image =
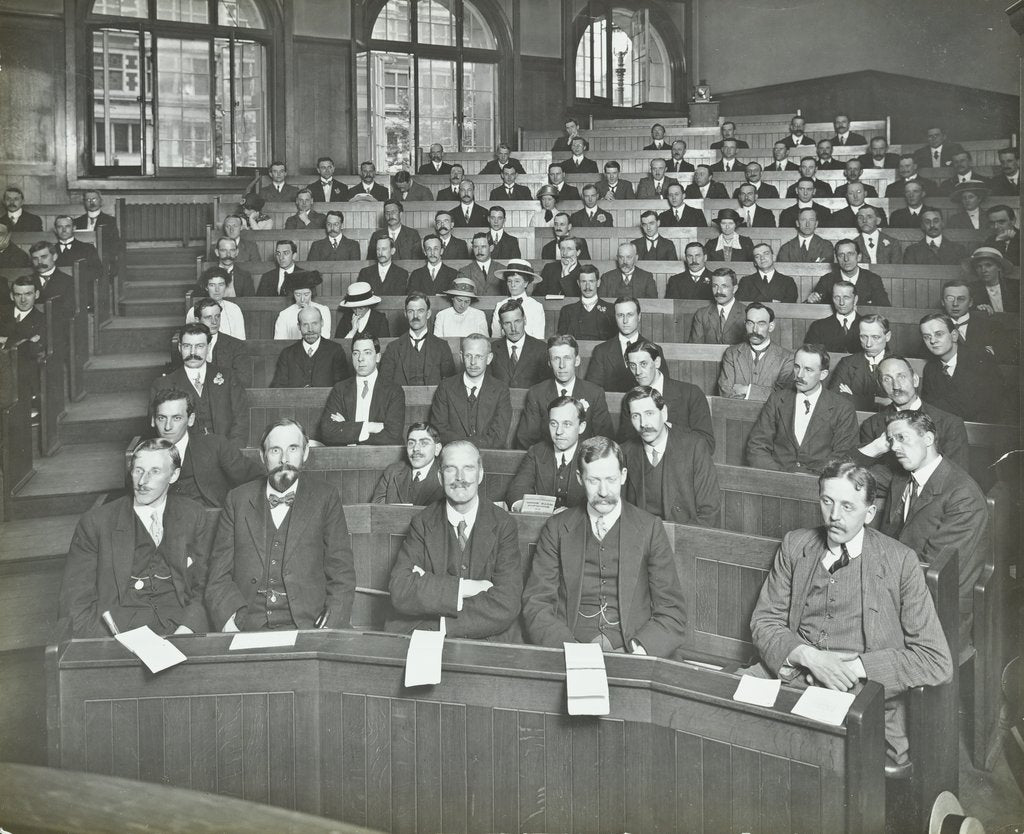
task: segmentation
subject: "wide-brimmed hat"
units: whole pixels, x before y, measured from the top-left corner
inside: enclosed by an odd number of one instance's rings
[[[535,280],[543,280],[542,276],[533,271],[532,266],[526,259],[511,259],[506,262],[506,267],[495,271],[495,275],[501,280],[506,280],[509,275],[516,274],[520,275],[529,283]]]
[[[949,199],[959,203],[964,193],[969,191],[977,193],[983,199],[991,194],[991,188],[987,183],[975,180],[971,180],[956,184],[949,194]]]
[[[549,184],[545,184],[537,191],[536,198],[539,199],[545,196],[551,196],[556,198],[560,195],[558,189],[554,186]]]
[[[378,202],[376,198],[364,190],[360,190],[349,197],[348,202]]]
[[[985,260],[992,260],[998,263],[1005,274],[1011,272],[1015,267],[996,247],[982,246],[974,250],[965,262],[965,266],[972,271],[974,266],[978,261]]]
[[[257,194],[249,193],[244,196],[240,204],[245,209],[260,211],[265,207],[265,200]]]
[[[455,279],[447,290],[437,294],[441,296],[450,296],[465,297],[475,299],[479,298],[475,291],[475,285],[472,280],[464,279]]]
[[[713,222],[718,222],[722,220],[731,220],[737,223],[737,224],[743,221],[740,215],[736,210],[729,208],[725,208],[718,211],[717,215],[713,218]]]
[[[338,306],[344,308],[355,308],[374,305],[381,302],[381,298],[374,294],[369,282],[356,281],[349,285],[344,296]]]
[[[928,834],[944,834],[949,831],[957,834],[984,834],[984,827],[977,818],[966,816],[963,807],[954,795],[948,791],[942,791],[936,798],[931,810],[928,830]]]
[[[304,271],[300,271],[296,270],[286,281],[287,285],[287,291],[290,292],[301,289],[314,289],[322,284],[322,277],[319,271],[314,270]]]

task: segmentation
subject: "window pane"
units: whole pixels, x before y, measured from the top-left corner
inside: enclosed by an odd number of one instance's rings
[[[409,0],[389,0],[380,13],[375,23],[372,34],[373,39],[384,40],[409,41],[411,37],[411,29],[410,6]]]
[[[466,46],[474,48],[496,49],[497,45],[489,27],[478,10],[467,0],[464,4],[464,42]]]
[[[373,69],[374,85],[372,90],[373,102],[372,111],[375,115],[372,124],[372,141],[367,158],[374,160],[386,170],[395,172],[405,167],[411,167],[414,161],[413,100],[412,80],[413,76],[413,56],[404,54],[373,52]]]
[[[148,0],[96,0],[92,7],[93,14],[109,15],[126,17],[143,18],[148,17]]]
[[[577,48],[576,63],[576,96],[581,98],[602,97],[606,96],[606,35],[607,27],[606,18],[595,19],[585,31]]]
[[[215,108],[217,115],[216,123],[217,173],[232,175],[237,168],[250,168],[266,164],[267,133],[265,75],[265,51],[261,44],[235,40],[233,68],[230,59],[230,43],[223,38],[216,41],[217,67],[217,78]],[[234,80],[234,98],[231,97],[232,72]],[[235,138],[232,144],[232,128]]]
[[[419,111],[420,145],[425,148],[434,143],[439,143],[447,149],[457,148],[455,131],[456,79],[456,66],[454,61],[419,59]]]
[[[449,46],[455,45],[456,28],[454,15],[450,8],[451,0],[426,0],[418,4],[418,34],[420,43]]]
[[[135,136],[139,136],[140,109],[138,100],[141,80],[138,68],[139,38],[138,33],[113,29],[93,32],[93,141],[92,164],[96,166],[139,166],[141,162],[141,144],[131,142],[129,127],[134,127]]]
[[[495,133],[496,117],[495,109],[497,97],[496,92],[497,65],[465,62],[464,66],[463,81],[463,110],[462,149],[466,151],[479,151],[490,150],[496,143]]]
[[[218,7],[218,18],[221,25],[245,28],[265,28],[264,20],[253,0],[219,0]]]
[[[209,22],[209,6],[207,0],[157,0],[157,19],[193,23],[199,23],[204,24]]]
[[[160,38],[157,47],[157,63],[158,89],[157,160],[160,168],[201,168],[213,166],[213,134],[210,115],[210,94],[211,71],[208,41]]]

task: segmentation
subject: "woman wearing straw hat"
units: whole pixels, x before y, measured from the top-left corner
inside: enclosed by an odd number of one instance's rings
[[[983,246],[974,250],[966,266],[978,280],[970,284],[971,301],[978,310],[989,313],[1017,313],[1020,309],[1020,279],[1009,277],[1017,268],[994,247]]]
[[[983,219],[980,207],[982,201],[989,196],[991,189],[986,182],[972,180],[959,183],[953,187],[948,196],[951,201],[960,205],[961,210],[951,215],[946,224],[946,228],[953,229],[968,229],[981,230]]]
[[[390,335],[387,316],[373,308],[381,302],[381,298],[374,294],[369,284],[359,280],[349,285],[343,298],[339,303],[339,321],[334,337],[339,338],[350,339],[359,334],[371,337],[384,338]]]
[[[500,281],[504,281],[510,298],[522,300],[524,313],[526,317],[526,334],[542,340],[545,336],[545,311],[541,303],[527,295],[527,289],[532,281],[543,278],[533,270],[530,262],[524,259],[510,259],[505,268],[494,272]],[[503,335],[498,314],[499,303],[491,317],[491,333],[493,338],[499,338]]]
[[[472,306],[474,300],[478,300],[474,284],[471,280],[457,278],[448,289],[437,294],[447,298],[451,305],[448,309],[441,310],[435,318],[434,335],[442,338],[467,336],[476,333],[486,333],[488,328],[486,316],[479,308]]]

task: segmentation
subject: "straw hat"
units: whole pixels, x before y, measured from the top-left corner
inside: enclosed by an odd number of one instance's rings
[[[991,192],[991,188],[987,183],[975,180],[959,183],[952,189],[948,196],[953,201],[959,203],[961,198],[964,193],[970,191],[978,194],[981,199],[988,197]]]
[[[531,264],[526,259],[509,259],[504,269],[496,270],[494,274],[501,280],[506,280],[509,275],[516,274],[520,275],[529,283],[535,280],[543,280],[542,276],[533,271]]]
[[[355,308],[374,305],[381,302],[381,298],[374,294],[370,284],[366,282],[358,281],[349,285],[344,296],[338,306],[342,308]]]
[[[967,267],[973,271],[973,267],[978,261],[985,260],[992,260],[998,263],[1004,274],[1008,274],[1015,269],[1014,265],[995,247],[983,246],[974,250],[966,263]]]
[[[450,296],[465,297],[475,299],[479,298],[475,291],[475,285],[471,280],[463,279],[456,279],[447,290],[437,294],[441,296]]]
[[[984,828],[978,819],[965,815],[963,808],[955,796],[948,791],[943,791],[937,797],[932,807],[929,821],[928,834],[984,834]]]

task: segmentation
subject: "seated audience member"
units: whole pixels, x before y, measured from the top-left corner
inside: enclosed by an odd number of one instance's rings
[[[746,447],[747,464],[753,468],[819,474],[831,457],[852,451],[857,446],[858,424],[852,401],[826,389],[823,384],[829,373],[829,354],[822,345],[805,343],[796,350],[793,362],[793,387],[788,390],[777,390],[770,395],[753,426]]]
[[[889,348],[891,333],[888,319],[878,314],[870,314],[859,319],[857,326],[860,349],[841,358],[826,380],[826,385],[831,391],[851,397],[856,411],[876,411],[879,401],[887,397],[880,381],[878,371],[881,362],[890,355]]]
[[[588,158],[584,155],[589,148],[587,141],[581,137],[574,137],[570,144],[571,157],[561,163],[562,170],[567,174],[598,174],[597,162]]]
[[[455,364],[449,344],[431,333],[428,326],[431,315],[430,297],[421,292],[415,291],[406,296],[404,308],[408,327],[408,333],[393,340],[384,351],[379,368],[380,378],[393,385],[410,386],[437,385],[445,378],[455,373]]]
[[[644,210],[640,216],[640,224],[642,236],[631,240],[636,249],[639,260],[643,261],[650,260],[662,261],[671,260],[678,260],[678,255],[673,242],[660,236],[660,226],[658,213],[653,210]]]
[[[946,141],[946,135],[944,129],[940,127],[932,127],[927,129],[927,137],[928,145],[917,150],[913,156],[918,167],[939,169],[950,165],[954,156],[964,150],[959,143]]]
[[[232,372],[242,386],[247,388],[251,386],[252,365],[244,341],[220,332],[221,314],[221,304],[210,298],[202,298],[197,301],[193,308],[196,322],[203,324],[209,329],[211,336],[206,353],[207,364],[215,364]],[[171,361],[175,367],[180,367],[182,363],[180,351],[175,347]],[[171,339],[176,344],[177,335]]]
[[[518,238],[510,234],[505,230],[506,212],[502,205],[491,205],[488,214],[488,223],[492,245],[491,255],[498,260],[506,260],[514,258],[521,258],[520,242]]]
[[[307,188],[299,191],[295,199],[296,213],[286,218],[284,228],[287,230],[324,229],[327,216],[313,209],[314,199],[312,191]]]
[[[976,308],[986,313],[1017,313],[1020,309],[1020,278],[1009,278],[1010,273],[1015,271],[1014,266],[996,247],[986,245],[975,249],[970,258],[970,268],[978,280],[971,285],[972,300]]]
[[[440,472],[437,460],[441,450],[440,437],[436,429],[428,422],[414,422],[408,426],[405,445],[406,455],[404,459],[385,468],[375,487],[371,502],[377,504],[409,504],[421,506],[429,505],[443,498],[444,494],[441,484]]]
[[[825,207],[813,200],[813,179],[802,178],[796,182],[796,203],[782,210],[779,216],[779,227],[795,226],[800,214],[805,210],[812,210],[815,214],[818,225],[825,227],[829,226],[832,213]]]
[[[216,244],[215,255],[217,262],[216,267],[224,271],[227,276],[227,284],[224,294],[224,298],[247,297],[256,295],[255,286],[250,272],[237,265],[238,255],[238,246],[236,241],[226,237],[220,237]],[[207,269],[197,281],[194,291],[195,296],[204,296],[206,292],[206,283]]]
[[[409,274],[405,269],[394,262],[395,254],[395,243],[388,235],[377,239],[375,245],[375,263],[361,269],[358,275],[358,281],[368,284],[374,293],[384,296],[404,296],[408,290]]]
[[[359,175],[360,181],[349,188],[347,197],[347,201],[369,200],[383,202],[389,199],[389,192],[387,187],[375,182],[376,170],[374,163],[370,161],[364,161],[359,164]]]
[[[622,200],[635,199],[634,187],[632,182],[620,177],[621,166],[617,161],[609,161],[604,164],[604,175],[596,184],[600,199],[607,200]]]
[[[709,240],[705,245],[706,258],[710,261],[731,261],[735,260],[749,262],[753,260],[753,243],[750,238],[740,235],[737,230],[741,220],[741,215],[733,209],[727,208],[720,210],[713,221],[719,228],[719,235]]]
[[[541,251],[541,258],[548,261],[557,259],[559,255],[559,248],[562,241],[573,238],[573,225],[571,217],[568,213],[559,211],[555,214],[552,223],[553,239],[545,243]],[[588,245],[584,239],[580,238],[579,247],[579,257],[589,260],[590,256]]]
[[[683,259],[686,264],[686,270],[670,276],[666,284],[665,297],[669,299],[681,299],[713,301],[714,297],[711,288],[712,271],[706,265],[707,259],[703,244],[698,241],[690,241],[684,246]],[[650,297],[657,297],[656,293]]]
[[[831,140],[827,139],[821,139],[816,144],[816,164],[817,170],[843,170],[845,166],[843,162],[833,157],[833,144]]]
[[[433,201],[434,197],[430,189],[413,179],[408,171],[401,170],[394,175],[391,192],[391,198],[404,204],[410,202],[428,202]]]
[[[707,222],[702,210],[685,205],[684,188],[682,184],[674,182],[668,186],[667,197],[669,207],[658,214],[659,227],[707,227]]]
[[[611,436],[613,429],[603,389],[577,376],[580,360],[578,343],[571,335],[559,334],[548,338],[546,345],[547,353],[547,362],[551,370],[551,375],[534,384],[527,392],[523,411],[517,431],[517,440],[520,448],[528,449],[534,444],[545,440],[548,435],[545,426],[548,416],[548,405],[557,398],[572,398],[583,407],[580,430],[582,439],[599,435]]]
[[[455,269],[443,262],[443,247],[440,237],[435,233],[430,233],[423,238],[422,246],[426,264],[413,270],[409,277],[408,286],[410,292],[421,292],[431,296],[445,293],[455,280],[458,274]]]
[[[363,444],[372,445],[397,445],[401,443],[405,414],[405,397],[403,387],[389,383],[380,378],[378,371],[380,359],[380,343],[376,337],[360,334],[352,339],[352,363],[355,373],[334,385],[327,398],[319,423],[320,435],[325,445],[338,446]]]
[[[764,167],[765,171],[773,172],[796,171],[800,168],[798,165],[790,160],[788,154],[789,148],[782,140],[774,142],[772,150],[773,162]]]
[[[835,133],[831,139],[832,145],[843,146],[852,145],[850,146],[867,145],[867,139],[862,135],[850,130],[850,119],[848,114],[842,113],[834,115],[833,124]]]
[[[958,344],[963,348],[973,350],[982,349],[993,355],[1001,355],[1006,347],[1003,342],[1004,337],[1000,329],[985,311],[975,309],[972,287],[967,278],[954,278],[943,282],[941,289],[940,306],[953,323],[957,331]]]
[[[779,263],[834,263],[834,250],[832,244],[815,233],[820,223],[817,213],[811,208],[805,208],[796,212],[791,225],[795,226],[798,235],[780,246],[777,259]],[[780,228],[788,224],[780,221]]]
[[[458,440],[470,440],[481,448],[506,449],[511,418],[511,406],[508,386],[485,371],[492,361],[491,344],[483,334],[475,334],[461,339],[461,352],[464,371],[443,380],[437,385],[430,408],[430,421],[438,430],[445,445]]]
[[[559,243],[558,260],[545,264],[540,273],[542,279],[536,291],[538,295],[564,296],[568,297],[577,295],[579,274],[582,267],[579,261],[580,257],[580,244],[585,242],[580,238],[571,237],[562,239]]]
[[[322,279],[318,271],[299,273],[290,283],[294,303],[285,308],[278,316],[275,322],[274,339],[297,340],[301,338],[297,314],[304,308],[312,307],[318,310],[321,316],[321,336],[326,339],[331,339],[331,311],[324,305],[313,301],[314,289],[322,284]]]
[[[667,164],[664,158],[656,157],[649,162],[649,174],[641,178],[637,183],[635,195],[637,199],[662,199],[667,197],[667,188],[676,180],[666,177]]]
[[[275,243],[274,256],[277,267],[262,273],[255,295],[264,297],[285,296],[290,295],[291,291],[290,285],[292,278],[301,275],[302,271],[297,268],[295,261],[298,249],[294,240],[281,239]]]
[[[561,152],[570,150],[570,144],[573,138],[579,134],[579,125],[576,119],[570,117],[565,120],[565,136],[560,136],[555,142],[551,150],[552,153]]]
[[[192,430],[195,422],[195,411],[191,395],[182,390],[168,389],[158,393],[150,405],[151,424],[158,438],[174,445],[179,455],[180,465],[178,477],[169,485],[168,494],[190,499],[207,508],[223,507],[228,492],[237,486],[262,477],[263,469],[257,462],[246,457],[232,444],[221,436]]]
[[[580,265],[577,280],[581,300],[560,307],[556,333],[572,336],[576,340],[603,341],[613,336],[615,332],[614,316],[611,305],[600,298],[598,294],[602,281],[597,268],[592,264]]]
[[[284,629],[345,628],[350,624],[356,578],[345,512],[337,488],[318,477],[301,475],[309,450],[309,438],[302,426],[288,417],[267,427],[260,443],[260,454],[268,477],[243,485],[229,493],[214,542],[205,599],[213,626],[225,632]],[[266,561],[265,552],[280,552],[281,559]],[[262,540],[254,540],[253,530],[261,531]]]
[[[412,520],[392,570],[389,585],[392,610],[384,627],[394,633],[412,633],[413,629],[439,631],[447,636],[513,642],[519,640],[518,618],[521,606],[523,574],[517,527],[508,513],[478,495],[485,474],[480,453],[471,442],[457,441],[442,448],[439,469],[445,499],[423,509]]]
[[[737,190],[738,211],[740,216],[739,225],[744,228],[763,227],[776,228],[774,213],[757,205],[758,193],[756,187],[748,183],[744,183]]]
[[[550,400],[544,409],[547,420],[544,430],[547,437],[531,445],[509,484],[504,500],[512,512],[521,512],[524,495],[548,496],[555,499],[555,509],[583,505],[586,500],[585,493],[576,475],[580,441],[586,438],[586,406],[574,396],[562,395]]]
[[[262,187],[257,193],[265,202],[276,203],[294,203],[299,191],[299,187],[287,184],[287,168],[285,162],[278,160],[274,160],[269,167],[268,174],[271,183]]]
[[[695,167],[692,182],[685,187],[684,194],[686,199],[694,200],[715,199],[728,199],[728,194],[724,185],[713,180],[709,165],[700,164]],[[638,198],[642,196],[638,191]]]
[[[613,305],[617,335],[595,346],[591,354],[586,375],[586,379],[608,392],[624,392],[635,386],[634,378],[627,365],[626,354],[627,347],[639,339],[640,301],[636,297],[618,296]]]
[[[20,187],[9,185],[3,191],[3,202],[5,213],[0,219],[12,232],[43,232],[42,218],[24,208],[24,194]]]
[[[817,160],[812,156],[805,156],[800,159],[799,168],[801,178],[810,180],[814,185],[813,198],[828,198],[833,196],[832,187],[825,181],[817,178]],[[791,199],[797,197],[797,183],[788,186],[785,196]]]
[[[439,202],[450,202],[459,200],[459,189],[462,182],[465,178],[464,167],[460,164],[456,163],[451,165],[449,173],[449,186],[437,192],[436,200]]]
[[[222,225],[223,236],[235,243],[237,250],[234,259],[236,263],[242,262],[244,263],[259,262],[263,260],[260,255],[259,249],[255,242],[247,238],[242,238],[243,220],[237,215],[230,215],[224,218]],[[214,245],[210,255],[214,258],[219,258],[217,249],[220,243]]]
[[[687,150],[687,143],[682,140],[674,140],[671,146],[671,156],[666,160],[667,166],[667,173],[672,174],[693,172],[694,166],[684,158]]]
[[[880,276],[873,272],[861,268],[858,262],[858,249],[855,241],[845,238],[835,242],[834,251],[837,268],[819,279],[807,299],[807,303],[819,303],[832,296],[832,286],[839,281],[846,281],[854,285],[858,298],[858,304],[885,307],[892,306],[889,297]]]
[[[345,295],[339,303],[339,321],[334,335],[335,339],[352,339],[359,335],[381,338],[390,337],[390,329],[386,315],[376,309],[382,299],[374,293],[369,284],[357,280],[346,288]]]
[[[11,231],[4,223],[0,222],[0,268],[31,268],[31,259],[26,252],[11,241]]]
[[[672,425],[677,429],[694,434],[703,439],[713,453],[715,446],[714,431],[706,396],[698,386],[684,381],[670,379],[667,375],[662,350],[658,345],[641,337],[627,347],[626,361],[635,386],[650,388],[662,396],[670,411]],[[621,443],[637,438],[637,431],[628,418],[628,413],[623,409],[617,438]]]
[[[399,200],[389,199],[384,202],[383,213],[386,228],[376,230],[372,233],[368,243],[367,252],[367,260],[375,260],[377,255],[376,241],[384,237],[389,237],[394,243],[394,257],[399,260],[417,260],[423,251],[420,236],[416,231],[404,225],[402,215],[405,207]]]
[[[440,338],[463,337],[476,333],[485,333],[489,330],[485,313],[471,304],[478,299],[473,281],[457,278],[447,289],[437,294],[446,297],[451,306],[437,314],[433,328],[434,335]]]
[[[600,276],[607,297],[617,297],[658,298],[657,285],[652,273],[637,266],[638,256],[638,248],[636,242],[620,243],[616,251],[616,267]]]
[[[863,166],[860,158],[851,158],[846,161],[844,168],[844,179],[847,181],[835,188],[833,196],[837,198],[846,198],[849,186],[856,183],[862,185],[865,191],[865,196],[869,198],[876,198],[879,196],[876,187],[868,183],[862,182],[861,178],[863,174]]]
[[[862,680],[875,680],[885,688],[886,772],[905,775],[910,765],[903,692],[914,686],[943,684],[953,677],[953,661],[915,552],[868,526],[876,514],[874,480],[870,473],[844,457],[829,462],[818,478],[823,527],[790,531],[785,535],[751,618],[751,632],[761,663],[743,674],[776,678],[801,686],[805,680],[838,691],[851,691]],[[864,612],[864,600],[870,598],[873,612]],[[876,622],[869,628],[868,617]]]
[[[897,171],[900,176],[886,187],[884,194],[885,198],[896,198],[904,196],[906,183],[914,182],[919,183],[926,194],[938,195],[938,185],[933,181],[919,175],[917,166],[913,154],[905,153],[900,155]]]
[[[679,426],[665,400],[659,392],[648,386],[639,386],[627,392],[622,402],[624,417],[629,417],[635,436],[622,444],[622,448],[626,461],[627,478],[625,486],[625,499],[634,505],[669,522],[717,528],[720,519],[721,501],[716,469],[709,447],[702,437]]]
[[[502,294],[502,289],[498,273],[503,266],[492,258],[493,244],[489,233],[482,231],[477,231],[471,240],[472,256],[470,263],[458,270],[458,278],[464,281],[471,281],[480,295],[491,296]]]
[[[466,241],[454,236],[452,232],[454,225],[450,210],[440,210],[436,212],[434,225],[435,231],[441,243],[441,256],[447,260],[470,260],[469,248]]]
[[[206,325],[199,322],[185,325],[178,331],[178,346],[183,365],[153,381],[150,388],[149,401],[153,402],[159,392],[168,389],[183,390],[191,394],[195,407],[195,433],[222,435],[237,448],[245,447],[248,436],[249,409],[246,391],[231,370],[219,364],[208,363],[206,358],[212,336]]]
[[[710,166],[710,170],[714,173],[726,173],[739,172],[743,170],[746,163],[737,157],[738,147],[736,139],[728,139],[723,141],[719,151],[721,156],[718,161]]]
[[[1006,205],[1002,204],[985,209],[990,235],[984,242],[984,246],[996,249],[1016,267],[1020,267],[1020,237],[1019,230],[1015,224],[1016,216],[1014,210]]]
[[[939,184],[939,196],[950,196],[957,185],[968,183],[980,183],[988,187],[989,179],[974,172],[973,159],[968,151],[962,149],[953,154],[949,167],[954,175]]]
[[[54,232],[58,248],[56,265],[71,271],[77,261],[84,260],[86,269],[90,275],[98,275],[102,267],[96,247],[91,244],[76,239],[75,235],[74,220],[70,215],[62,214],[56,217],[54,221]]]
[[[72,275],[57,268],[57,245],[50,241],[40,241],[29,246],[29,254],[32,264],[34,277],[40,290],[37,304],[44,304],[53,299],[53,310],[62,332],[69,322],[75,311],[75,288]],[[55,332],[54,341],[59,336]]]
[[[348,201],[348,187],[334,177],[335,166],[333,160],[327,156],[322,156],[318,158],[316,167],[319,175],[318,179],[306,186],[306,190],[310,191],[311,196],[315,201],[328,203]]]
[[[160,635],[203,633],[209,630],[202,599],[215,520],[199,504],[187,498],[168,494],[168,487],[179,478],[181,461],[177,448],[168,440],[156,439],[141,442],[132,453],[129,471],[133,493],[87,511],[79,521],[67,557],[59,597],[59,617],[69,620],[74,638],[95,638],[111,636],[102,618],[108,613],[118,631],[147,626]]]
[[[866,201],[866,191],[862,183],[853,183],[848,186],[845,198],[847,202],[846,206],[831,213],[826,226],[833,228],[858,228],[858,215],[861,209],[869,206]],[[884,211],[876,206],[870,206],[878,214],[879,218],[878,226],[885,226],[887,221]]]
[[[885,433],[891,448],[903,471],[893,479],[882,514],[880,530],[911,548],[921,562],[928,564],[947,547],[955,547],[958,555],[959,586],[960,637],[964,646],[970,645],[974,587],[984,567],[980,545],[988,524],[988,510],[984,494],[966,471],[943,455],[935,422],[926,411],[901,411],[887,416]]]
[[[734,270],[725,267],[714,270],[711,281],[711,286],[714,302],[695,311],[691,324],[688,341],[695,344],[736,344],[745,340],[745,305],[736,301],[737,278]]]
[[[540,207],[531,217],[530,226],[539,228],[554,227],[554,218],[557,213],[556,209],[557,189],[548,184],[539,189],[536,196]]]
[[[97,189],[88,189],[82,193],[82,202],[84,213],[74,218],[74,226],[75,230],[91,231],[102,230],[105,236],[104,251],[104,258],[109,266],[113,266],[120,259],[123,246],[115,217],[103,211],[103,196]]]
[[[668,148],[669,146],[665,139],[666,131],[664,126],[659,123],[655,123],[652,127],[650,132],[652,141],[642,149],[646,151],[656,150],[660,151]]]
[[[251,231],[262,231],[274,229],[273,217],[263,211],[267,201],[256,193],[245,194],[239,206],[239,213],[243,218],[245,228]]]
[[[870,205],[863,205],[858,209],[855,220],[859,233],[855,240],[861,262],[869,264],[884,263],[882,264],[902,263],[903,253],[901,244],[896,238],[879,231],[881,217],[877,208]]]
[[[851,354],[859,350],[859,325],[860,317],[857,311],[858,298],[856,288],[848,281],[842,280],[833,283],[830,301],[833,313],[827,317],[813,321],[807,329],[805,341],[814,344],[823,344],[828,352]]]
[[[920,330],[925,347],[930,356],[923,367],[921,395],[924,399],[942,409],[971,422],[998,423],[1002,414],[1003,384],[999,369],[991,355],[982,349],[960,349],[958,332],[949,317],[942,313],[931,313],[921,319]]]
[[[553,163],[548,166],[548,184],[554,188],[556,203],[567,201],[579,201],[581,198],[579,191],[572,185],[564,181],[565,173],[561,163]],[[540,191],[538,191],[538,200],[540,197]]]
[[[520,301],[525,318],[525,330],[528,335],[541,340],[545,339],[545,313],[542,303],[526,294],[531,281],[541,278],[532,269],[528,261],[514,259],[509,261],[504,269],[500,269],[495,273],[498,279],[504,283],[509,299]],[[500,338],[503,332],[499,315],[500,304],[492,315],[490,332],[493,338]]]
[[[998,158],[1001,172],[991,178],[990,183],[993,196],[1006,197],[1019,197],[1021,193],[1019,147],[1006,147],[998,151]]]
[[[943,236],[944,224],[941,211],[925,207],[920,213],[920,227],[926,236],[921,240],[908,246],[904,252],[902,262],[906,264],[938,266],[939,265],[959,265],[967,255],[963,246]]]
[[[504,383],[510,388],[529,388],[549,375],[545,342],[526,333],[526,319],[521,298],[511,298],[499,306],[496,311],[503,336],[492,340],[492,357],[491,372],[494,378]]]
[[[987,183],[975,181],[967,181],[957,184],[946,196],[954,203],[959,205],[961,210],[954,213],[950,216],[947,224],[950,229],[984,230],[984,220],[983,213],[980,207],[983,200],[989,195],[990,191]]]
[[[893,211],[890,217],[889,224],[890,228],[911,228],[916,229],[921,227],[921,215],[923,211],[931,209],[924,204],[925,196],[925,191],[919,182],[908,182],[904,188],[902,194],[905,203],[905,207]]]
[[[756,268],[755,272],[741,278],[736,293],[736,298],[741,301],[751,301],[793,303],[798,302],[798,291],[795,280],[791,277],[775,270],[775,256],[769,243],[756,243],[753,247],[753,258]]]
[[[45,355],[47,347],[46,315],[35,307],[39,296],[38,287],[34,276],[28,275],[14,279],[10,290],[11,308],[0,307],[0,349],[5,350],[17,349],[17,381],[19,398],[30,404],[30,410],[37,416],[39,409],[38,397],[40,389],[39,357]]]
[[[519,160],[511,156],[511,149],[509,143],[501,142],[497,147],[495,153],[495,159],[488,161],[480,172],[481,175],[498,175],[502,174],[505,168],[509,167],[517,174],[526,174],[525,170]]]
[[[428,160],[423,163],[416,171],[417,175],[423,175],[440,176],[450,174],[453,166],[443,160],[444,151],[443,147],[440,143],[435,143],[430,146],[428,153]]]
[[[577,473],[586,493],[587,506],[571,507],[549,519],[542,529],[523,595],[523,616],[529,643],[557,648],[566,643],[597,643],[605,650],[670,658],[682,644],[685,628],[685,604],[673,552],[660,519],[621,499],[620,492],[627,478],[625,458],[619,445],[605,437],[595,437],[581,443]],[[621,590],[619,577],[638,576],[643,578],[628,595]],[[580,589],[575,599],[567,599],[559,589],[570,587]]]
[[[719,150],[726,139],[731,139],[735,141],[739,149],[749,149],[749,144],[745,141],[735,136],[736,126],[734,122],[730,121],[725,121],[720,126],[720,138],[710,145],[710,150]]]
[[[898,165],[898,155],[888,152],[888,143],[885,137],[877,136],[870,139],[868,151],[859,158],[864,169],[896,169]]]
[[[754,162],[748,162],[744,169],[745,182],[736,188],[732,194],[733,199],[738,199],[740,189],[745,185],[751,185],[755,190],[756,195],[758,199],[777,199],[779,196],[778,190],[772,185],[763,181],[762,177],[763,169],[760,163]]]
[[[570,224],[574,227],[610,227],[614,225],[612,215],[598,207],[599,195],[596,185],[589,183],[580,188],[583,207],[570,216]]]
[[[814,139],[804,134],[805,124],[805,119],[798,115],[791,117],[788,135],[783,137],[779,140],[789,149],[797,148],[805,146],[814,146]]]
[[[771,334],[775,328],[775,315],[773,309],[757,301],[747,306],[745,316],[746,340],[742,343],[728,347],[724,352],[718,380],[719,394],[724,397],[765,401],[773,391],[787,389],[793,380],[793,353],[771,342]]]
[[[351,374],[345,355],[344,347],[323,336],[323,324],[319,310],[312,305],[298,311],[297,320],[301,336],[300,340],[284,348],[278,356],[274,375],[270,384],[270,388],[312,388],[331,387]]]
[[[226,271],[219,267],[213,267],[204,271],[205,283],[205,296],[217,302],[221,310],[219,329],[220,333],[242,340],[246,338],[244,317],[241,309],[235,303],[225,299],[225,293],[230,277]],[[191,323],[197,320],[197,311],[193,308],[186,313],[185,323]]]

